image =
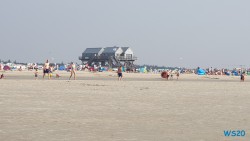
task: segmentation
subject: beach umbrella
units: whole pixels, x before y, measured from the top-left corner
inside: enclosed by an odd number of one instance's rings
[[[10,67],[6,65],[6,66],[3,67],[3,70],[7,71],[12,69]]]
[[[140,72],[143,73],[147,73],[147,67],[143,67],[145,68],[140,68]]]
[[[226,75],[229,76],[230,76],[230,73],[229,72],[225,72]]]
[[[198,69],[197,74],[200,75],[205,75],[207,73],[202,69]]]
[[[162,79],[163,78],[167,78],[167,72],[165,71],[164,70],[161,74]]]
[[[108,68],[107,67],[103,67],[102,70],[103,71],[108,71]]]
[[[65,66],[61,66],[60,65],[59,70],[65,70],[66,69]]]
[[[239,73],[235,70],[231,72],[233,73],[232,74],[235,76],[239,76]]]
[[[140,73],[144,73],[144,68],[141,68],[139,69]]]

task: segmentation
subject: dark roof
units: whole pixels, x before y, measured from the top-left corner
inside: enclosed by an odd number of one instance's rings
[[[82,53],[94,53],[98,54],[102,49],[103,48],[88,48]]]
[[[104,53],[114,53],[120,48],[118,47],[106,47],[103,52]]]
[[[130,47],[121,47],[123,51],[124,54],[129,48]]]

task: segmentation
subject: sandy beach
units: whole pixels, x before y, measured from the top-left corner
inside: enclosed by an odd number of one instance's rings
[[[66,72],[60,72],[61,79],[42,80],[40,71],[38,80],[34,80],[34,72],[30,71],[23,72],[5,72],[6,79],[0,80],[0,141],[59,141],[63,140],[68,141],[232,141],[250,140],[250,96],[249,77],[246,77],[246,82],[240,82],[240,78],[235,76],[199,76],[192,74],[185,74],[180,76],[180,80],[175,80],[167,81],[160,78],[160,74],[140,74],[124,73],[124,80],[119,82],[117,80],[116,74],[111,72],[96,73],[84,72],[77,72],[77,80],[68,80],[70,73]],[[224,130],[243,130],[247,133],[245,137],[225,137]]]

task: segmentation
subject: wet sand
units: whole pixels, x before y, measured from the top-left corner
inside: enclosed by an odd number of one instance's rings
[[[116,74],[108,72],[102,73],[77,72],[77,80],[68,80],[70,73],[64,72],[59,72],[62,77],[59,79],[46,80],[41,79],[41,72],[39,72],[39,80],[34,80],[34,72],[5,72],[6,79],[0,81],[0,141],[59,141],[63,140],[76,141],[173,141],[221,141],[250,140],[250,84],[249,77],[246,77],[246,82],[240,82],[239,77],[217,76],[198,76],[190,74],[181,75],[178,81],[176,79],[169,81],[160,78],[160,74],[134,74],[124,73],[125,79],[118,83]],[[224,137],[224,130],[231,130],[246,130],[246,137]]]

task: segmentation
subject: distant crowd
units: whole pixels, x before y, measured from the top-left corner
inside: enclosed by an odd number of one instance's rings
[[[145,67],[129,69],[124,67],[125,66],[120,66],[117,68],[113,68],[111,69],[107,67],[97,66],[98,65],[89,66],[88,64],[84,65],[79,65],[76,63],[71,62],[71,63],[66,65],[60,64],[62,65],[57,65],[53,63],[49,63],[49,60],[47,59],[44,64],[43,66],[39,66],[36,64],[30,64],[26,66],[20,65],[11,65],[4,65],[0,64],[0,71],[16,70],[19,71],[27,70],[32,71],[34,70],[34,73],[35,79],[38,79],[38,70],[42,70],[43,73],[42,78],[44,79],[46,75],[49,79],[51,79],[55,70],[67,71],[70,72],[69,80],[73,78],[75,81],[76,79],[76,71],[81,71],[100,72],[109,71],[113,71],[117,72],[118,80],[122,80],[123,75],[122,74],[123,72],[132,73],[156,73],[156,74],[160,73],[162,78],[164,78],[167,80],[173,80],[175,75],[178,81],[180,74],[188,74],[209,75],[221,75],[236,76],[240,76],[242,82],[243,81],[245,80],[245,76],[250,75],[250,69],[248,69],[236,68],[232,70],[226,69],[219,69],[213,68],[211,67],[206,69],[202,69],[199,67],[196,69],[187,69],[183,68],[175,69],[151,69],[153,68],[148,69]],[[55,78],[59,78],[61,77],[59,73],[55,73]],[[1,80],[5,77],[3,73],[2,73],[0,77]]]

